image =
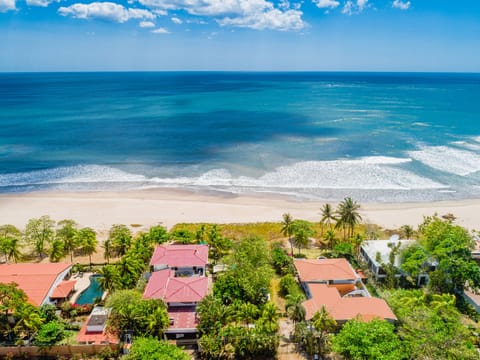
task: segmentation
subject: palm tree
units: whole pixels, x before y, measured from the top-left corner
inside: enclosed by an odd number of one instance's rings
[[[300,294],[287,294],[286,299],[285,309],[289,317],[294,323],[304,321],[306,315],[306,311],[302,303],[305,299],[303,295],[299,293]]]
[[[96,247],[97,249],[98,242],[96,238],[96,234],[94,230],[90,228],[86,227],[81,229],[77,233],[77,242],[81,247],[83,253],[89,256],[89,260],[90,266],[92,263],[91,258],[92,254],[96,252]]]
[[[64,257],[65,253],[64,243],[60,240],[56,239],[53,241],[51,245],[49,257],[51,262],[58,262]]]
[[[71,262],[73,264],[73,255],[75,250],[77,246],[77,225],[75,221],[70,219],[66,219],[58,222],[57,226],[61,226],[57,231],[56,235],[57,239],[63,242],[64,252],[70,254]]]
[[[15,334],[21,339],[25,338],[25,337],[29,339],[31,335],[38,331],[43,323],[43,321],[37,308],[30,304],[26,303],[18,307],[15,312],[14,315],[16,322],[14,329]]]
[[[344,239],[345,241],[347,236],[352,238],[355,226],[363,219],[358,212],[360,205],[349,197],[347,197],[341,202],[340,202],[337,209],[337,213],[339,217],[337,222],[336,227],[342,227],[344,234]]]
[[[275,333],[278,329],[278,320],[280,316],[277,306],[271,302],[267,302],[264,306],[262,310],[261,316],[259,320],[260,324],[270,333]]]
[[[21,231],[13,225],[2,225],[0,228],[0,252],[5,255],[5,261],[7,262],[13,259],[16,263],[21,256],[20,249],[22,247],[21,243],[21,239],[22,235]]]
[[[336,321],[330,316],[324,305],[323,305],[320,310],[316,312],[312,318],[311,322],[317,333],[316,335],[318,339],[318,349],[317,349],[322,359],[327,352],[328,354],[329,342],[328,334],[336,329],[337,325]]]
[[[327,243],[330,249],[333,249],[336,244],[337,240],[335,232],[333,229],[328,229],[323,236],[323,240]]]
[[[293,234],[293,220],[292,216],[288,213],[286,213],[282,215],[283,220],[282,222],[282,226],[281,233],[285,236],[287,236],[291,247],[291,253],[293,257],[293,245],[292,238],[291,238]]]
[[[238,316],[240,319],[245,321],[247,325],[251,323],[258,317],[259,311],[258,307],[255,305],[251,303],[243,303],[239,306],[238,311]]]
[[[293,238],[294,242],[298,248],[300,255],[302,247],[307,247],[309,239],[315,233],[311,226],[311,224],[306,221],[300,220],[295,220],[292,225],[293,231]]]
[[[322,232],[321,236],[323,236],[323,226],[328,223],[330,231],[332,228],[332,221],[336,221],[336,219],[334,211],[331,205],[327,203],[326,202],[321,209],[321,213],[322,217],[320,221],[320,223],[322,226]]]
[[[108,265],[111,255],[111,251],[112,251],[111,247],[111,243],[109,239],[105,240],[102,247],[104,248],[104,258],[107,262]]]
[[[99,270],[99,274],[102,275],[98,279],[99,286],[105,291],[111,292],[119,287],[120,283],[120,275],[118,270],[115,265],[105,265]]]

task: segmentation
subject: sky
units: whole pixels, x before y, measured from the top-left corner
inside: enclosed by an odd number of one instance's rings
[[[173,71],[194,70],[233,71],[385,71],[480,72],[480,0],[108,0],[0,0],[0,72],[33,71]]]

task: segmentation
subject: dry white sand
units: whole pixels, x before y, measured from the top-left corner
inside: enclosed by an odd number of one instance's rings
[[[112,224],[140,224],[144,227],[160,224],[170,227],[177,223],[188,222],[239,223],[247,222],[280,221],[283,213],[289,212],[293,217],[319,222],[321,202],[299,201],[288,198],[269,196],[234,196],[218,194],[211,195],[194,193],[183,191],[162,189],[130,192],[74,193],[57,192],[45,193],[11,194],[0,196],[0,224],[12,224],[23,229],[28,219],[47,214],[56,220],[68,218],[76,220],[81,226],[88,226],[100,231],[108,230]],[[407,224],[415,226],[422,222],[424,215],[453,213],[458,219],[457,223],[470,229],[480,229],[480,199],[448,202],[385,204],[362,204],[361,213],[364,220],[391,229]]]

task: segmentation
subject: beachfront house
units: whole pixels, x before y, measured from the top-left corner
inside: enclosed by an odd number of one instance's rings
[[[175,271],[175,276],[204,276],[206,272],[206,266],[208,262],[208,245],[160,245],[155,248],[154,254],[151,259],[150,264],[153,272],[168,268]]]
[[[372,273],[376,281],[381,281],[388,275],[382,267],[382,264],[389,264],[391,251],[395,248],[399,247],[394,258],[394,265],[397,270],[396,278],[408,275],[401,270],[401,254],[402,250],[416,243],[416,240],[400,240],[397,236],[393,236],[388,240],[369,240],[362,242],[360,249],[360,256],[367,265]],[[422,273],[417,276],[416,282],[418,286],[422,286],[428,284],[429,277],[427,273]],[[430,270],[434,270],[438,264],[433,260],[425,264]]]
[[[0,265],[0,283],[7,284],[13,283],[17,284],[19,289],[23,290],[27,296],[28,300],[32,305],[39,306],[47,304],[57,305],[69,299],[75,290],[75,281],[69,280],[72,267],[72,264],[60,263],[20,263],[16,264],[4,264]]]
[[[150,263],[153,270],[144,292],[144,299],[161,299],[167,304],[170,321],[170,325],[166,332],[167,337],[179,340],[195,340],[197,335],[198,315],[196,311],[197,304],[208,294],[210,280],[206,275],[206,268],[208,261],[208,245],[159,245],[155,250]]]
[[[360,275],[354,271],[350,264],[346,259],[341,258],[339,259],[318,259],[314,260],[296,259],[294,263],[300,283],[305,291],[307,299],[303,304],[306,311],[306,321],[311,320],[315,313],[320,310],[324,305],[328,312],[336,321],[338,325],[342,325],[349,320],[358,317],[365,321],[378,318],[393,322],[398,320],[384,299],[372,298],[363,283]]]

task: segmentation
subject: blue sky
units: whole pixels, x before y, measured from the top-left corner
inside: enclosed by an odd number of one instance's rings
[[[113,0],[109,1],[79,0],[0,0],[0,71],[198,70],[337,71],[443,71],[480,72],[480,0],[228,0]]]

